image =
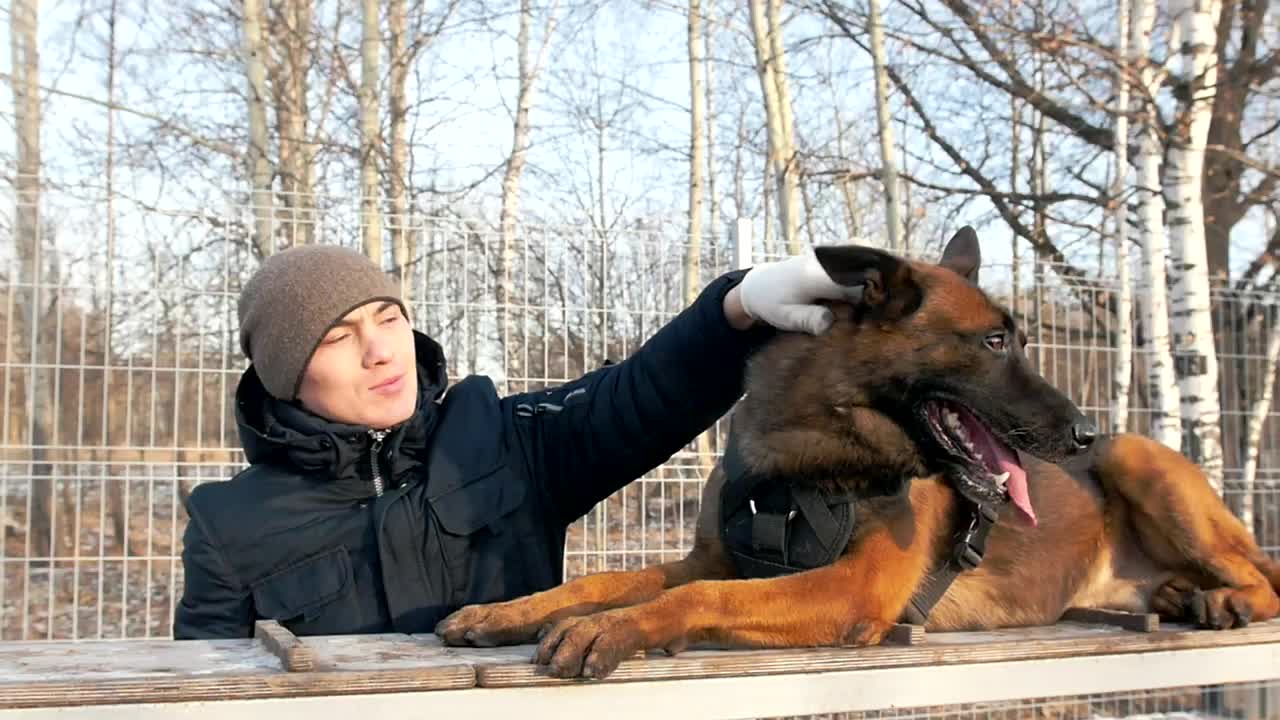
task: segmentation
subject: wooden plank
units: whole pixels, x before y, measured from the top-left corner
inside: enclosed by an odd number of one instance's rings
[[[1280,642],[1280,620],[1228,631],[1193,630],[1185,626],[1149,633],[1121,633],[1112,628],[1074,628],[1058,626],[979,633],[930,633],[928,643],[908,646],[883,645],[860,648],[813,648],[765,651],[715,650],[694,649],[673,657],[651,654],[644,659],[623,661],[614,673],[601,682],[767,675],[785,673],[807,673],[930,665],[940,666],[1069,657],[1100,654],[1122,654]],[[543,667],[530,664],[534,647],[524,645],[526,651],[506,662],[477,662],[477,684],[483,687],[511,687],[565,684],[585,681],[551,678]],[[1028,639],[1028,630],[1041,630],[1039,639]]]
[[[1159,630],[1160,624],[1158,613],[1133,613],[1118,611],[1089,608],[1069,608],[1062,616],[1061,621],[1094,624],[1110,625],[1133,631],[1150,633]]]
[[[314,668],[314,652],[304,645],[294,634],[274,620],[256,620],[254,630],[255,639],[259,640],[269,652],[279,659],[284,669],[290,672],[308,672]]]
[[[163,640],[15,642],[0,642],[0,697],[4,696],[11,685],[35,682],[65,681],[75,683],[125,679],[145,679],[169,676],[196,677],[207,675],[269,674],[280,672],[280,662],[258,642],[246,638],[227,640],[198,640],[178,642]]]
[[[448,690],[475,687],[474,665],[406,635],[376,636],[309,637],[301,640],[311,657],[312,670],[304,672],[285,672],[283,663],[259,640],[187,641],[130,641],[71,643],[0,643],[0,709],[141,703],[163,703]]]
[[[903,645],[918,645],[925,642],[926,632],[924,626],[904,623],[899,623],[892,628],[882,641],[881,644]]]

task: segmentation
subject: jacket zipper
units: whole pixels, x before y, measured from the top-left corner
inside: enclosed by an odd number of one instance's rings
[[[372,482],[376,496],[380,497],[383,493],[384,485],[379,466],[378,457],[383,441],[387,434],[386,430],[378,431],[370,430],[369,432],[373,440],[370,453],[371,474]]]

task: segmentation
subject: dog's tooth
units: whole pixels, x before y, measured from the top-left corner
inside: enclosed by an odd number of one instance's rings
[[[1002,490],[1006,488],[1008,481],[1010,477],[1010,473],[1006,471],[998,475],[993,476],[996,486]]]

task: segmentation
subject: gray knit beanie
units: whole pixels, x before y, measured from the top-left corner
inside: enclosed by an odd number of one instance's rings
[[[285,250],[267,258],[241,291],[238,304],[241,349],[253,365],[266,390],[274,397],[284,400],[294,400],[304,372],[314,351],[329,330],[349,312],[371,301],[384,300],[396,302],[408,318],[397,282],[357,251],[333,245],[304,245]]]

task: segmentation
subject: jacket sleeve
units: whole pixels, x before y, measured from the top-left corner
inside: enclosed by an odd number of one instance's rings
[[[231,569],[205,530],[197,512],[192,504],[188,507],[190,520],[184,533],[184,547],[182,555],[184,574],[184,588],[182,597],[175,611],[173,632],[175,640],[196,639],[247,638],[253,634],[253,612],[250,591],[236,581]]]
[[[725,274],[707,286],[698,299],[646,341],[633,355],[621,362],[604,366],[568,384],[506,398],[521,445],[546,503],[562,524],[571,523],[608,496],[661,464],[725,414],[743,393],[743,376],[748,355],[775,331],[763,326],[740,332],[729,325],[723,310],[724,296],[744,277],[746,270]]]

